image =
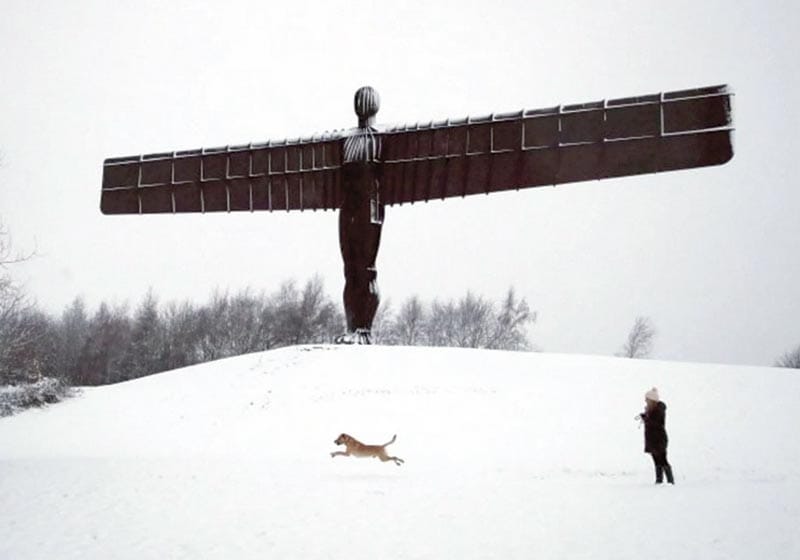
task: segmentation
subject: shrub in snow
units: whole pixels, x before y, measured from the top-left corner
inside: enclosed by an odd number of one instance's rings
[[[800,369],[800,344],[794,350],[786,352],[782,357],[777,360],[776,365],[777,367],[794,368]]]
[[[0,388],[0,416],[8,416],[24,409],[35,407],[39,407],[57,402],[72,395],[75,391],[59,379],[45,377],[33,383],[10,386]]]

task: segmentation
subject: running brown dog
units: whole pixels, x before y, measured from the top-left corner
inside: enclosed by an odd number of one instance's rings
[[[386,452],[385,447],[393,443],[397,439],[395,434],[390,441],[382,445],[365,445],[347,434],[343,433],[333,442],[337,445],[345,444],[346,449],[343,453],[342,451],[331,452],[331,458],[340,455],[344,456],[367,457],[374,457],[378,458],[383,462],[390,461],[394,461],[398,466],[405,462],[404,460],[394,456],[389,456]]]

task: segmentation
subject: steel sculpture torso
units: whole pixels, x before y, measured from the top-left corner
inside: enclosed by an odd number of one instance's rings
[[[380,201],[381,169],[381,136],[374,126],[374,120],[379,108],[379,97],[371,87],[362,87],[356,92],[354,104],[360,127],[349,132],[344,139],[342,170],[343,195],[339,219],[339,237],[345,275],[344,304],[348,336],[354,342],[369,343],[372,322],[379,304],[376,263],[383,220],[384,210]]]
[[[725,85],[674,92],[436,122],[380,128],[374,124],[380,101],[374,89],[365,86],[356,92],[354,104],[358,119],[358,128],[291,140],[107,159],[104,164],[101,207],[105,214],[127,214],[275,210],[340,210],[339,236],[345,276],[344,303],[348,334],[342,340],[369,344],[372,322],[379,303],[375,266],[385,206],[450,197],[723,164],[733,157],[731,94]]]

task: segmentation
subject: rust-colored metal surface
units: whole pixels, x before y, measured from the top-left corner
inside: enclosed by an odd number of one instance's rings
[[[324,135],[319,137],[265,143],[107,159],[104,166],[101,208],[105,214],[129,214],[275,210],[318,210],[339,208],[342,200],[339,173],[341,165],[341,149],[339,136]]]
[[[716,165],[727,162],[733,155],[731,136],[732,126],[730,92],[723,86],[503,114],[394,128],[384,132],[382,197],[386,205],[507,190]]]
[[[725,164],[733,156],[731,94],[727,86],[709,87],[642,96],[409,125],[372,128],[381,145],[381,204],[391,205],[474,194]],[[343,201],[341,171],[346,130],[307,138],[107,159],[104,164],[101,210],[107,214],[314,210],[339,209]]]

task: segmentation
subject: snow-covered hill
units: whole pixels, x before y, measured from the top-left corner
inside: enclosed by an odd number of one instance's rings
[[[0,558],[4,559],[393,558],[642,558],[800,558],[800,444],[795,433],[800,425],[800,375],[794,370],[655,362],[599,357],[427,348],[305,346],[250,355],[187,368],[113,386],[84,389],[81,396],[50,407],[0,419]],[[652,461],[642,451],[643,433],[633,418],[643,407],[643,393],[655,384],[668,405],[667,426],[677,485],[654,487]],[[339,432],[347,432],[367,443],[383,443],[398,434],[390,450],[407,461],[404,465],[329,455]]]

